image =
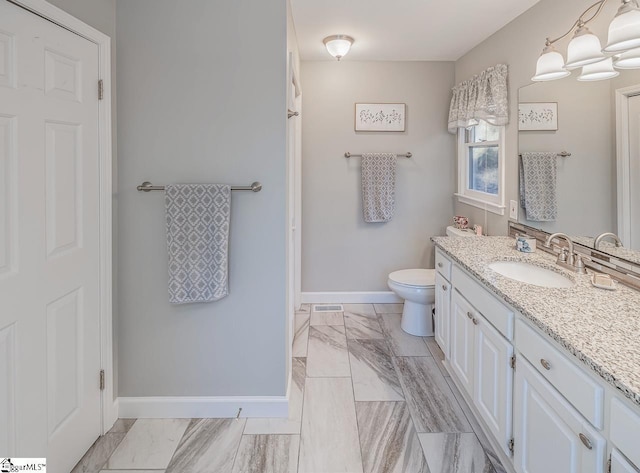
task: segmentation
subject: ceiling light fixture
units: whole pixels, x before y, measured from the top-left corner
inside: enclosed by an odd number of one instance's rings
[[[328,52],[339,61],[343,57],[348,53],[354,41],[352,37],[345,35],[332,35],[324,38],[323,42],[325,45]]]
[[[599,38],[585,26],[598,16],[607,0],[599,0],[584,11],[565,34],[552,40],[547,37],[544,49],[537,62],[535,75],[531,77],[533,81],[548,81],[562,78],[570,75],[570,69],[582,67],[582,72],[578,79],[584,81],[609,79],[620,74],[613,68],[626,69],[640,68],[640,7],[637,0],[622,0],[622,4],[609,26],[608,42],[606,47],[602,48]],[[575,32],[567,48],[567,63],[562,56],[552,45]],[[611,56],[616,53],[615,62]]]

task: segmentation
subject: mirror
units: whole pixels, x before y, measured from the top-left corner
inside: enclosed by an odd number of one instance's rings
[[[556,186],[557,215],[554,221],[537,221],[527,218],[526,210],[520,207],[518,222],[550,233],[559,231],[575,236],[576,243],[593,248],[594,237],[605,232],[612,232],[621,236],[625,248],[617,248],[611,239],[604,240],[598,248],[602,251],[640,264],[640,237],[630,238],[628,228],[638,229],[634,233],[640,233],[640,212],[623,212],[627,232],[622,228],[619,216],[619,199],[634,210],[634,206],[629,204],[636,200],[628,188],[640,187],[640,173],[630,173],[629,168],[622,172],[623,179],[631,179],[631,185],[624,186],[628,195],[618,195],[618,178],[616,140],[616,90],[636,85],[640,94],[640,70],[622,72],[618,79],[592,82],[581,82],[576,80],[577,73],[563,80],[535,83],[519,88],[518,104],[525,104],[522,109],[529,109],[539,114],[541,109],[553,109],[553,105],[540,107],[540,103],[551,104],[557,103],[557,130],[554,123],[543,126],[546,130],[523,130],[523,128],[541,128],[534,123],[531,127],[519,116],[519,153],[538,152],[571,153],[567,157],[558,156]],[[635,169],[640,169],[640,164],[635,164]],[[523,163],[519,160],[519,169]]]

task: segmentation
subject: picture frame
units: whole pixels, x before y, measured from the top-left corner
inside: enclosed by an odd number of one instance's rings
[[[355,116],[354,125],[355,131],[386,132],[404,132],[406,121],[406,103],[355,103]]]
[[[558,102],[520,102],[518,109],[518,131],[558,131]]]

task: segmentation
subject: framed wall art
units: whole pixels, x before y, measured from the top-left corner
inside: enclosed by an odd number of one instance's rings
[[[558,130],[558,106],[557,102],[524,102],[519,104],[518,123],[518,131],[554,131]]]
[[[402,103],[355,103],[355,131],[378,131],[401,132],[405,131],[406,104]]]

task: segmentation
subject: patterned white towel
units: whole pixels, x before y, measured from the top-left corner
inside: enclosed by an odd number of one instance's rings
[[[202,185],[188,184],[166,186],[165,193],[169,280],[168,289],[170,302],[175,304],[216,301],[228,295],[228,244],[230,223],[231,189],[229,185],[208,184]]]
[[[395,190],[396,164],[397,158],[395,154],[387,153],[366,153],[362,155],[362,184],[364,221],[368,223],[379,222],[387,222],[391,220],[393,216],[395,207]]]
[[[557,170],[557,152],[526,152],[521,154],[520,163],[520,204],[525,210],[527,220],[534,221],[555,221],[557,216],[557,186],[556,182]]]

